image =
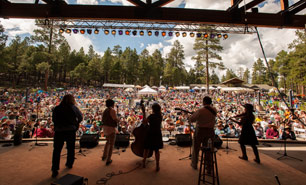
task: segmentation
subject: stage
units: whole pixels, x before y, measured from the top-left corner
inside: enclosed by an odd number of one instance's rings
[[[0,162],[1,166],[0,177],[0,185],[47,185],[68,173],[88,178],[90,185],[99,184],[103,184],[102,181],[97,181],[103,178],[110,178],[105,175],[114,172],[115,174],[122,173],[122,174],[113,176],[104,184],[113,185],[154,185],[152,184],[167,185],[171,184],[180,185],[196,185],[198,181],[198,177],[199,171],[191,168],[190,164],[190,160],[178,160],[181,158],[189,155],[189,147],[179,147],[175,145],[170,145],[166,143],[161,151],[160,171],[155,173],[155,163],[154,158],[150,158],[146,168],[137,168],[142,159],[134,155],[129,147],[124,153],[122,150],[115,150],[112,158],[113,162],[110,166],[106,166],[104,161],[100,161],[105,141],[101,141],[97,147],[90,149],[84,149],[83,153],[87,156],[76,154],[76,159],[72,169],[65,168],[66,155],[62,155],[59,176],[55,179],[51,178],[51,160],[53,143],[49,141],[48,146],[32,146],[35,142],[23,143],[19,146],[0,147]],[[260,145],[259,150],[262,164],[258,164],[253,161],[254,155],[251,148],[247,148],[249,161],[244,161],[238,158],[241,153],[236,142],[230,142],[230,147],[237,149],[239,151],[231,151],[227,154],[222,148],[217,153],[217,158],[219,171],[220,185],[227,185],[233,184],[238,185],[269,185],[278,184],[274,176],[277,175],[282,185],[286,184],[301,185],[305,185],[306,173],[306,145],[302,144],[288,144],[288,155],[303,159],[303,162],[288,158],[277,160],[281,155],[276,153],[281,149],[281,144],[278,143],[272,144],[272,147]],[[66,154],[66,149],[64,148],[61,154]],[[223,145],[225,148],[226,141]]]

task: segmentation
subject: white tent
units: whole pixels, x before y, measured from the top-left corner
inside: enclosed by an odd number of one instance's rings
[[[174,87],[176,90],[189,90],[190,89],[189,86],[178,86]]]
[[[192,88],[195,90],[199,90],[200,88],[196,86],[197,87]]]
[[[144,94],[157,94],[157,91],[152,89],[149,87],[145,87],[145,88],[139,91],[138,92],[139,95]]]
[[[126,84],[116,84],[108,83],[104,83],[103,86],[104,87],[120,88],[134,88],[135,86],[134,85]]]
[[[206,87],[202,86],[201,88],[202,90],[206,89]]]
[[[250,92],[253,92],[254,90],[253,89],[238,87],[222,87],[221,90],[222,92],[226,91],[230,91],[243,92],[248,92],[246,91]]]
[[[153,89],[158,89],[158,87],[156,86],[152,86]]]
[[[127,92],[133,92],[135,90],[132,88],[128,88],[123,91]]]

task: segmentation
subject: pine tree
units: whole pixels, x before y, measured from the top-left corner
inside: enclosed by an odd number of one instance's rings
[[[193,49],[195,50],[197,54],[196,56],[191,59],[193,59],[202,63],[206,62],[205,63],[206,71],[206,80],[207,92],[209,92],[209,68],[213,69],[217,67],[221,68],[219,69],[224,69],[224,66],[222,62],[218,63],[214,62],[211,62],[211,59],[215,59],[220,60],[222,59],[220,55],[217,53],[223,50],[223,48],[220,44],[220,40],[219,38],[211,36],[207,38],[201,37],[196,38]],[[209,29],[211,28],[207,27],[203,29],[211,30]],[[212,31],[211,34],[209,35],[212,35]]]

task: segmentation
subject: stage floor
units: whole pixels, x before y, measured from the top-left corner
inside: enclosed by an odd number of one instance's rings
[[[149,163],[145,169],[137,167],[142,159],[134,155],[129,147],[125,152],[115,150],[113,156],[113,162],[110,166],[106,166],[104,161],[100,161],[105,141],[100,141],[99,145],[92,149],[87,149],[83,151],[86,156],[76,154],[76,158],[75,163],[72,169],[65,168],[66,155],[62,156],[58,179],[68,173],[88,178],[90,185],[98,184],[119,185],[151,185],[155,184],[162,185],[167,185],[171,184],[180,185],[196,185],[198,181],[198,177],[199,171],[191,168],[190,164],[190,160],[178,160],[189,155],[189,147],[181,147],[170,145],[165,142],[165,147],[161,151],[160,171],[155,173],[155,163],[154,158],[148,159]],[[231,142],[230,147],[239,151],[231,151],[227,154],[222,148],[217,153],[220,183],[222,185],[228,185],[232,184],[239,185],[277,185],[275,174],[279,177],[281,184],[304,185],[306,177],[306,145],[300,145],[288,144],[288,154],[305,160],[302,162],[288,158],[277,160],[277,157],[282,156],[276,153],[281,149],[280,144],[274,144],[270,147],[261,145],[259,147],[260,155],[262,163],[258,164],[253,161],[254,155],[250,147],[247,149],[249,158],[249,162],[238,159],[240,152],[237,142]],[[56,180],[51,177],[51,170],[52,142],[45,146],[37,146],[31,147],[34,143],[24,143],[19,146],[0,147],[0,162],[1,166],[0,175],[0,185],[45,185],[50,184]],[[123,174],[112,176],[105,184],[98,180],[103,178],[107,178],[107,174],[112,172],[117,174],[123,172]],[[66,149],[63,149],[62,154],[66,154]]]

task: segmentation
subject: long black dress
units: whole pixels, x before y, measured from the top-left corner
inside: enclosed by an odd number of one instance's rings
[[[243,115],[239,124],[239,125],[243,125],[242,126],[241,134],[239,139],[239,143],[243,145],[258,145],[258,141],[256,136],[255,133],[254,129],[252,125],[255,119],[254,115],[252,114],[243,114]]]
[[[163,144],[162,137],[161,128],[162,116],[156,114],[152,114],[148,117],[149,127],[148,132],[145,139],[144,147],[145,149],[156,150],[163,148]]]

